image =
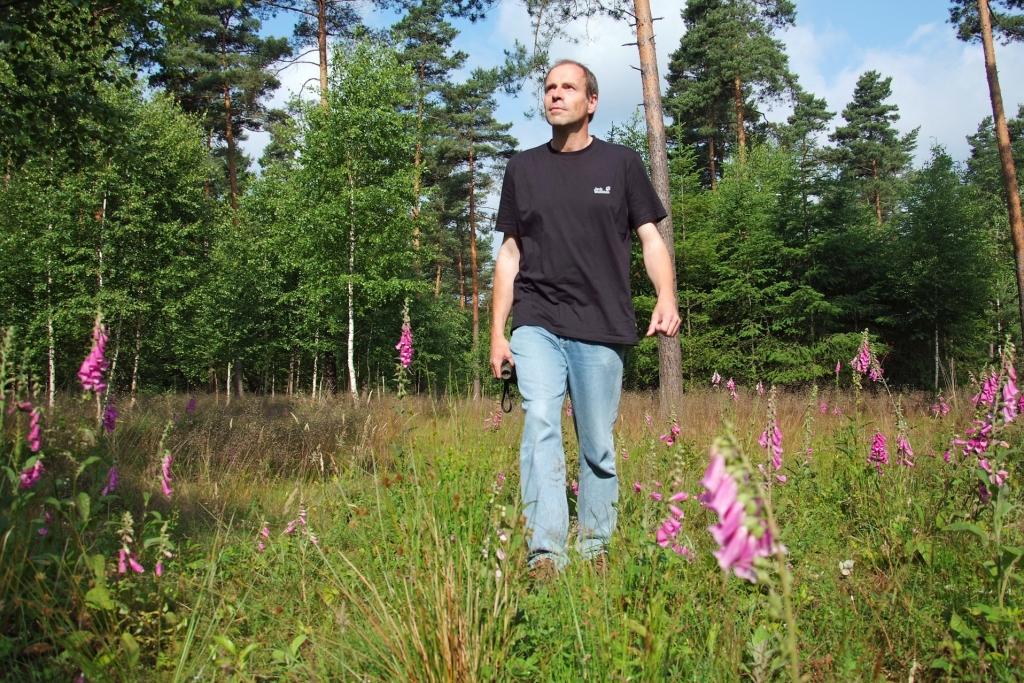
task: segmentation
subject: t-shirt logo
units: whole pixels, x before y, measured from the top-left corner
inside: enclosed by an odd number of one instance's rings
[[[593,191],[595,195],[596,194],[603,194],[607,195],[611,193],[611,186],[606,186],[604,187],[594,187]]]

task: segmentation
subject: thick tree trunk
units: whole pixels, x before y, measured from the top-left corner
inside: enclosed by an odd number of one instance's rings
[[[992,34],[992,26],[988,0],[977,0],[981,27],[981,34],[985,58],[985,65],[995,125],[997,144],[1000,156],[1012,239],[1014,249],[1020,320],[1022,331],[1024,335],[1024,221],[1015,165],[1013,157],[998,77]]]
[[[934,329],[934,380],[933,385],[936,392],[938,391],[940,362],[939,353],[939,334],[938,325],[936,322]]]
[[[742,92],[742,82],[739,76],[734,77],[734,102],[736,119],[738,154],[740,163],[745,162],[746,156],[746,142],[744,108],[744,100]]]
[[[668,214],[658,225],[659,232],[668,250],[674,273],[675,269],[674,234],[665,133],[651,11],[648,0],[634,0],[638,49],[643,90],[652,178],[655,189]],[[663,412],[677,411],[682,402],[681,352],[678,338],[658,336],[659,358],[659,396]]]
[[[242,360],[237,360],[235,363],[235,392],[238,398],[240,399],[244,397],[245,390],[244,385],[244,366]]]
[[[469,226],[470,260],[472,292],[472,347],[473,367],[473,400],[479,400],[481,395],[481,380],[479,364],[477,361],[479,348],[479,284],[477,254],[476,227],[477,223],[475,196],[475,152],[472,140],[469,147],[468,165],[469,171]]]
[[[441,287],[442,265],[439,261],[436,265],[436,270],[434,288],[434,295],[435,299],[439,298]]]
[[[328,89],[328,61],[327,38],[327,4],[328,0],[317,0],[318,38],[319,64],[320,90],[320,104],[322,108],[326,109],[328,105],[327,95]]]

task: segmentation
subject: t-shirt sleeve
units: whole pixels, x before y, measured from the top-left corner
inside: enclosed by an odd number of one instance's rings
[[[633,152],[627,155],[626,171],[627,195],[630,228],[634,230],[647,223],[655,223],[668,216],[649,178],[639,155]]]
[[[518,235],[520,231],[519,220],[519,211],[516,199],[514,176],[514,165],[511,159],[506,166],[495,225],[495,229],[508,235]]]

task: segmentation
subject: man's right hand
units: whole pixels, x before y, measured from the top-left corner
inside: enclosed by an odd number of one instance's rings
[[[503,336],[492,338],[491,344],[490,363],[493,375],[497,379],[501,379],[501,365],[506,360],[514,366],[515,364],[508,340]]]

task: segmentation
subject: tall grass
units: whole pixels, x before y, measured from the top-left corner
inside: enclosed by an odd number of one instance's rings
[[[525,545],[518,503],[518,439],[521,411],[510,413],[497,431],[484,424],[493,404],[411,397],[354,405],[349,401],[247,397],[228,406],[202,395],[193,415],[185,413],[186,395],[148,397],[126,412],[107,448],[123,469],[120,505],[141,515],[146,508],[177,519],[178,547],[164,577],[112,575],[109,559],[104,571],[118,610],[95,610],[83,596],[92,584],[87,558],[112,547],[99,534],[60,554],[38,578],[17,565],[41,566],[35,539],[10,533],[0,565],[0,577],[9,576],[4,613],[25,615],[4,628],[6,670],[28,675],[124,680],[292,679],[465,681],[506,680],[768,680],[783,675],[780,612],[763,588],[723,575],[712,556],[711,515],[691,497],[679,540],[694,552],[692,562],[654,545],[653,534],[666,508],[649,496],[658,481],[698,494],[711,438],[730,425],[752,460],[768,463],[756,437],[765,426],[765,399],[747,390],[733,403],[723,391],[689,393],[678,411],[682,439],[669,448],[660,439],[672,416],[658,416],[650,396],[625,395],[616,428],[621,484],[619,523],[606,576],[576,560],[550,584],[531,584],[524,573]],[[969,465],[944,462],[940,455],[968,409],[964,398],[943,421],[927,414],[928,396],[908,395],[903,401],[918,459],[913,469],[890,465],[880,478],[865,460],[873,431],[895,432],[888,396],[824,391],[813,404],[804,390],[779,395],[778,416],[785,435],[785,483],[771,486],[772,502],[791,566],[802,669],[811,680],[948,679],[1010,679],[1022,670],[1020,581],[1011,581],[1005,623],[993,625],[970,612],[986,600],[986,565],[992,554],[970,534],[942,531],[955,515],[986,515],[956,473]],[[84,443],[73,425],[93,407],[67,401],[46,434],[49,442],[76,454]],[[167,445],[175,455],[175,498],[159,499],[157,445],[166,422],[173,423]],[[1015,492],[1004,535],[1021,545],[1020,495]],[[565,438],[571,480],[578,452],[567,420]],[[283,532],[306,509],[306,526]],[[257,547],[264,524],[271,531],[262,552]],[[802,451],[808,423],[812,453]],[[854,560],[848,576],[839,565]]]

